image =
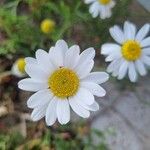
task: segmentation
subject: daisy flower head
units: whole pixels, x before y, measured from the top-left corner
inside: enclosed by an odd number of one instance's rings
[[[100,16],[101,20],[102,19],[110,18],[112,14],[112,9],[115,5],[115,1],[113,0],[84,0],[86,4],[91,4],[90,9],[89,7],[89,11],[92,15],[94,19],[95,18],[98,16]]]
[[[11,69],[13,75],[14,75],[18,77],[22,77],[26,76],[25,68],[26,62],[25,64],[25,59],[23,58],[18,58],[15,62],[12,67],[12,71]]]
[[[60,124],[67,124],[70,120],[70,106],[74,112],[80,116],[87,119],[90,115],[90,111],[95,111],[99,109],[99,106],[95,100],[94,95],[101,97],[105,95],[105,91],[99,84],[100,84],[108,80],[108,74],[104,72],[96,72],[90,73],[93,67],[94,63],[95,50],[93,48],[89,48],[84,51],[80,54],[80,49],[78,45],[75,45],[69,48],[66,42],[60,39],[54,46],[50,48],[49,53],[45,51],[40,49],[36,51],[36,58],[26,58],[26,65],[25,69],[30,78],[25,79],[21,80],[18,84],[19,88],[28,91],[37,92],[31,96],[27,102],[28,107],[34,109],[30,117],[35,121],[39,120],[44,117],[45,117],[46,124],[49,126],[54,124],[57,119]]]
[[[44,19],[41,23],[41,31],[46,34],[50,33],[54,30],[55,26],[55,22],[53,20],[49,19]]]
[[[116,44],[112,43],[109,43],[102,45],[101,51],[101,55],[102,54],[106,56],[105,62],[111,62],[106,70],[114,76],[121,80],[122,79],[123,79],[127,74],[131,82],[136,82],[137,80],[138,74],[142,76],[145,76],[147,72],[146,67],[150,65],[150,36],[146,37],[149,32],[150,28],[150,24],[145,24],[138,32],[136,28],[136,26],[132,23],[127,21],[124,23],[124,27],[122,31],[119,26],[116,25],[110,28],[110,33],[113,39],[117,42]]]

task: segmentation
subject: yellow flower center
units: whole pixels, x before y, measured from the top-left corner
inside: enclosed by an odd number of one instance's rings
[[[48,81],[49,87],[55,96],[62,98],[62,99],[68,97],[75,95],[78,89],[79,85],[79,79],[75,72],[69,69],[65,68],[61,68],[57,70],[50,76]]]
[[[138,59],[141,55],[141,48],[139,43],[133,40],[129,40],[125,42],[122,47],[122,54],[125,59],[129,61],[134,61]]]
[[[42,21],[41,24],[41,30],[42,32],[47,34],[48,33],[52,32],[53,31],[55,26],[55,22],[54,21],[49,19],[46,19]]]
[[[25,73],[25,64],[26,66],[25,59],[23,58],[19,58],[16,63],[19,71],[22,73]]]
[[[106,4],[110,3],[111,0],[98,0],[100,4],[104,5],[108,5]]]

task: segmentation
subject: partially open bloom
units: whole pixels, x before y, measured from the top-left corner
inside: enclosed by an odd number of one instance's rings
[[[25,79],[21,80],[18,84],[19,88],[24,90],[37,92],[31,96],[27,102],[28,107],[34,109],[31,115],[32,119],[36,121],[44,117],[44,115],[47,125],[53,125],[57,118],[60,124],[66,124],[70,119],[70,105],[74,112],[76,112],[80,117],[86,118],[90,116],[90,111],[95,111],[99,109],[99,106],[95,100],[93,95],[101,97],[105,95],[105,91],[102,87],[98,85],[108,80],[108,74],[104,72],[96,72],[90,73],[93,67],[94,63],[95,50],[91,47],[80,54],[80,49],[78,45],[75,45],[69,48],[65,41],[59,40],[56,45],[50,48],[49,53],[41,49],[37,50],[36,54],[36,58],[26,58],[26,65],[25,69],[30,78]]]
[[[138,31],[138,33],[135,25],[127,21],[124,23],[124,27],[123,31],[117,26],[115,25],[114,27],[110,28],[110,33],[113,38],[117,43],[118,44],[109,43],[102,45],[101,52],[103,55],[107,56],[105,60],[107,61],[105,62],[111,62],[108,67],[107,71],[118,78],[119,79],[123,79],[128,73],[129,78],[131,82],[135,82],[137,79],[137,73],[138,73],[142,76],[146,75],[147,72],[146,69],[147,66],[150,66],[150,37],[146,37],[149,32],[150,28],[150,24],[146,24]]]
[[[25,70],[25,64],[26,66],[25,59],[24,58],[20,58],[16,60],[12,67],[12,74],[18,77],[24,77],[26,75]]]
[[[85,0],[86,5],[87,4],[91,4],[90,9],[89,7],[89,12],[92,14],[93,18],[98,17],[96,16],[100,15],[100,18],[103,19],[110,18],[112,14],[111,10],[115,5],[115,1],[111,0]]]
[[[53,20],[49,19],[46,19],[42,21],[41,24],[41,31],[46,34],[50,33],[54,30],[55,26],[55,22]]]

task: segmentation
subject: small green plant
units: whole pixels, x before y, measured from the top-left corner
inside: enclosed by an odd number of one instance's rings
[[[0,134],[0,150],[11,150],[23,142],[24,138],[22,136],[19,132],[14,132],[10,134],[5,135],[7,134]]]
[[[94,129],[90,129],[85,123],[81,122],[80,122],[75,125],[73,124],[48,128],[45,131],[40,137],[35,138],[31,138],[27,137],[26,139],[21,136],[20,133],[16,132],[8,133],[7,134],[1,133],[0,136],[0,150],[71,150],[69,149],[78,150],[94,150],[92,149],[99,150],[109,150],[106,140],[106,136],[111,136],[113,134],[108,131],[104,131],[104,132]],[[95,143],[95,138],[99,140]]]

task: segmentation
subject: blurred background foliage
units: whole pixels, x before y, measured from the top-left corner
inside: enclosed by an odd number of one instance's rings
[[[71,44],[75,42],[85,48],[89,46],[94,46],[95,48],[99,48],[101,44],[105,42],[110,37],[108,32],[109,27],[120,21],[121,19],[125,20],[129,15],[128,6],[132,0],[117,0],[117,4],[113,10],[113,15],[111,18],[104,20],[97,18],[93,19],[89,12],[89,6],[84,3],[83,1],[79,0],[72,1],[68,0],[39,0],[2,0],[0,10],[0,41],[1,39],[0,46],[0,55],[14,54],[19,55],[28,56],[32,56],[37,49],[40,48],[48,50],[50,46],[52,46],[57,40],[62,38],[67,40]],[[52,19],[55,23],[54,31],[48,34],[45,34],[41,31],[40,26],[41,22],[45,19]]]
[[[82,122],[83,123],[79,122],[81,123],[72,124],[59,127],[55,125],[53,128],[48,129],[44,129],[42,133],[38,137],[36,134],[36,138],[30,137],[31,135],[27,138],[23,137],[20,133],[21,132],[14,131],[8,134],[5,134],[5,132],[1,133],[0,136],[0,150],[94,150],[92,149],[99,150],[109,150],[108,146],[106,142],[106,138],[109,136],[113,136],[115,132],[111,129],[109,129],[104,132],[98,131],[100,130],[90,129],[86,124]],[[97,138],[97,141],[94,140]],[[33,125],[32,128],[33,130]]]

